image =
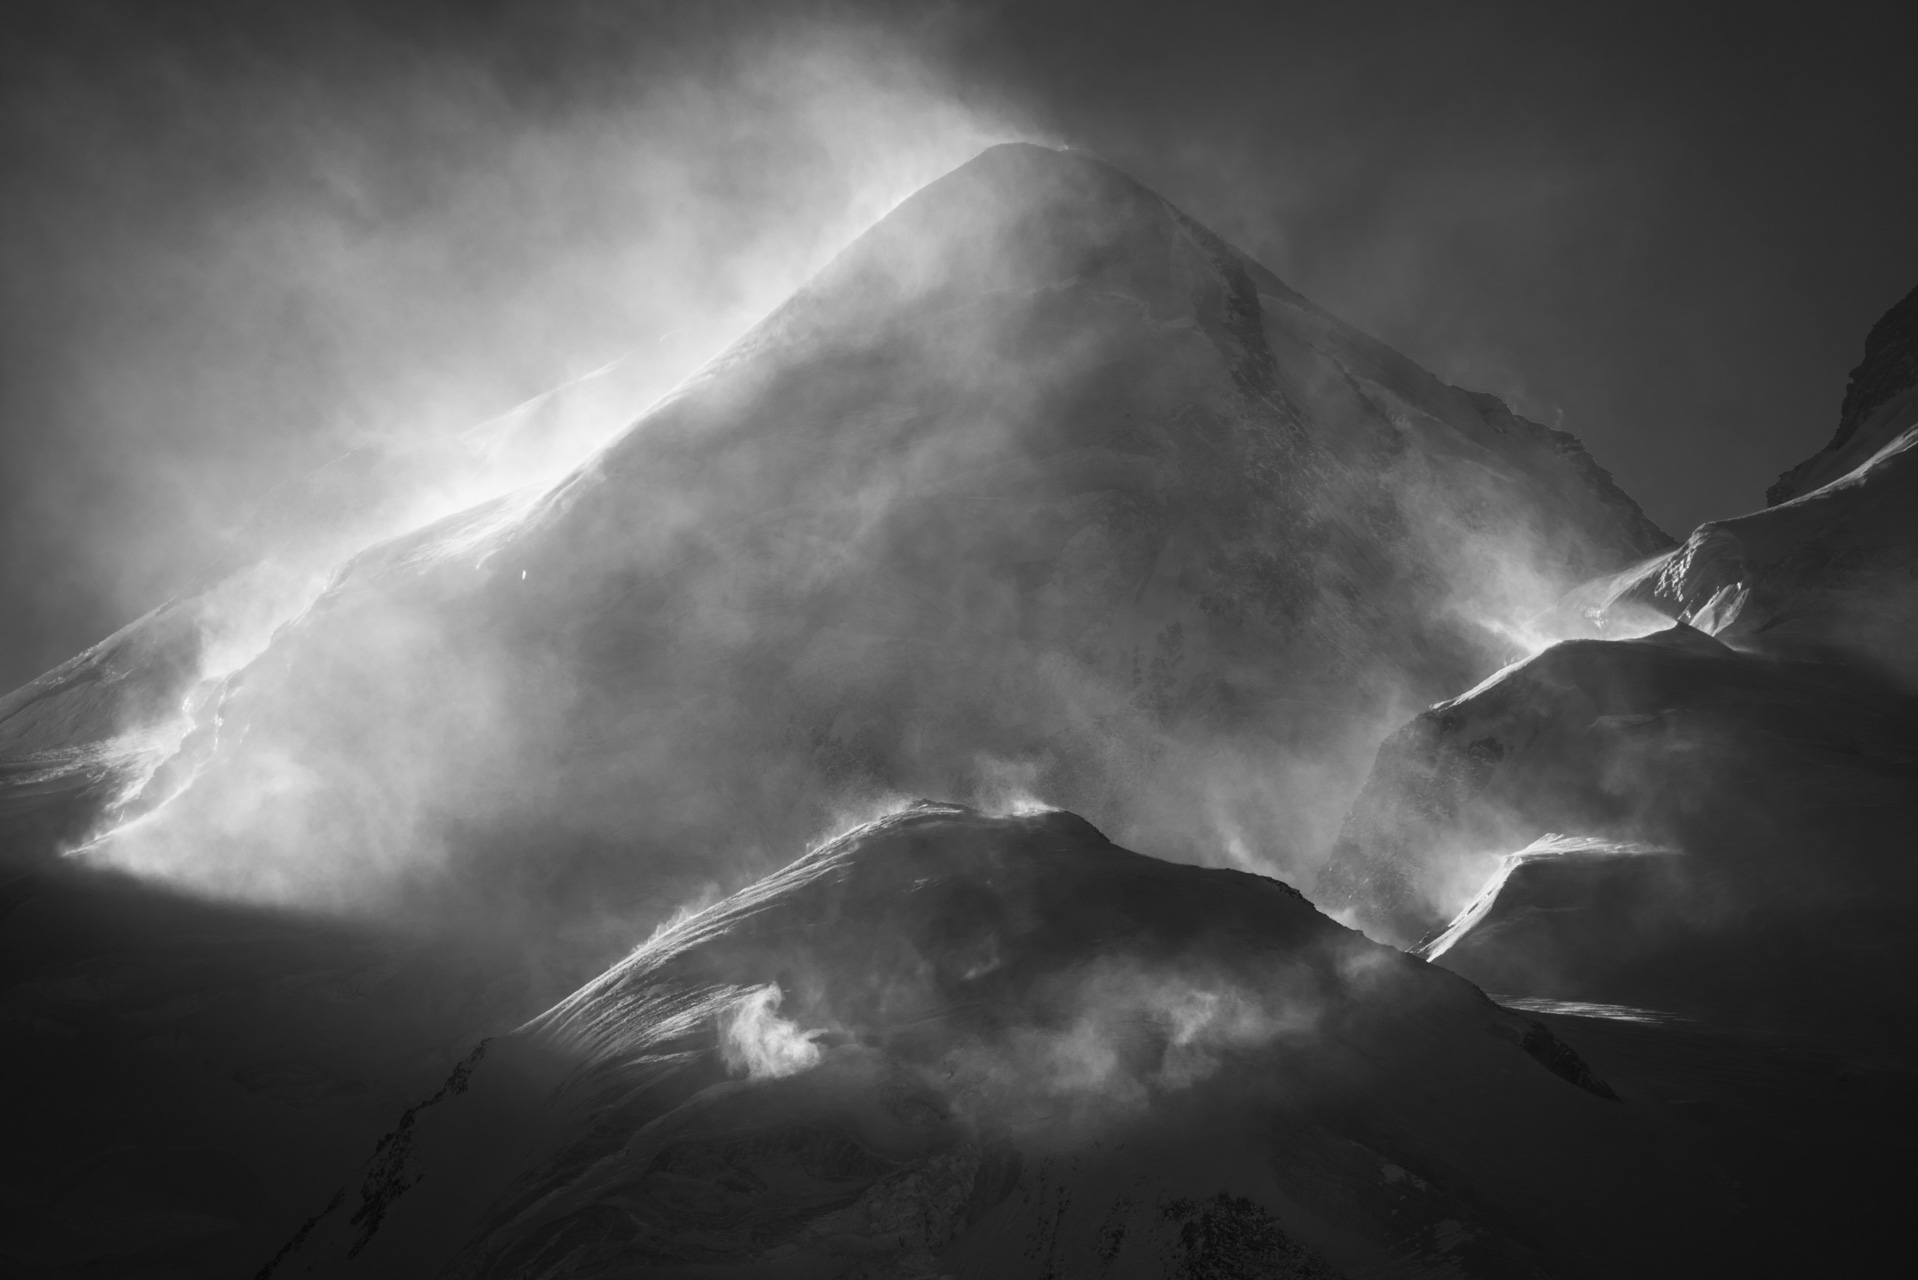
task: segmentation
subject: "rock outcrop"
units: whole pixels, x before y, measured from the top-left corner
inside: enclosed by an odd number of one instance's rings
[[[1837,435],[1828,447],[1795,468],[1767,493],[1771,505],[1765,510],[1702,525],[1680,546],[1573,592],[1555,610],[1549,628],[1560,634],[1628,635],[1679,620],[1741,649],[1789,658],[1840,662],[1868,669],[1908,690],[1918,689],[1918,651],[1909,640],[1918,630],[1918,393],[1918,294],[1914,292],[1877,323],[1867,341],[1866,359],[1852,374]]]
[[[1850,374],[1834,438],[1819,452],[1787,471],[1766,491],[1768,505],[1776,506],[1813,491],[1852,471],[1879,452],[1918,417],[1918,288],[1913,289],[1874,324],[1866,339],[1864,357]]]

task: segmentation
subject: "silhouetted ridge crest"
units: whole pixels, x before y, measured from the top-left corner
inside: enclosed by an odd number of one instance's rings
[[[1918,382],[1918,288],[1913,289],[1875,324],[1866,339],[1865,357],[1851,373],[1841,411],[1841,422],[1833,444],[1840,445],[1850,437],[1869,414],[1900,391]]]
[[[1866,338],[1863,360],[1851,371],[1842,405],[1839,425],[1829,445],[1782,475],[1766,492],[1768,505],[1776,505],[1809,490],[1806,480],[1814,470],[1846,449],[1864,424],[1878,411],[1899,395],[1918,386],[1918,288],[1914,288],[1875,323]]]
[[[1200,244],[1216,271],[1244,278],[1225,281],[1226,305],[1242,344],[1258,330],[1257,287],[1244,271],[1245,262],[1223,241],[1126,173],[1085,153],[1022,143],[996,145],[912,195],[857,239],[711,368],[730,368],[765,349],[826,336],[835,341],[855,340],[884,327],[905,310],[922,317],[1001,293],[1023,294],[1089,283],[1145,302],[1153,319],[1170,321],[1190,308],[1193,290],[1206,283],[1182,277],[1169,256],[1174,240],[1186,236]]]

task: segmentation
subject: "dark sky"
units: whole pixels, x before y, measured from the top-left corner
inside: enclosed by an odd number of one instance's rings
[[[1825,442],[1869,324],[1918,281],[1918,88],[1899,6],[1445,5],[789,4],[63,3],[0,8],[0,687],[13,687],[152,606],[229,545],[276,485],[360,443],[453,431],[618,355],[635,351],[661,389],[767,307],[905,191],[999,137],[1085,145],[1124,165],[1332,309],[1455,382],[1504,394],[1524,413],[1572,430],[1670,532],[1758,506],[1771,479]]]

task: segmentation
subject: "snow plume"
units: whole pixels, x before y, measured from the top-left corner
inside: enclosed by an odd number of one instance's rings
[[[6,213],[11,291],[62,303],[13,313],[7,337],[24,341],[33,399],[7,399],[8,414],[61,441],[27,489],[6,481],[6,535],[50,559],[23,588],[64,631],[93,618],[94,637],[191,585],[201,569],[343,532],[352,549],[570,466],[768,311],[861,228],[1003,131],[976,97],[963,104],[910,37],[837,6],[719,18],[720,6],[499,5],[483,15],[428,4],[398,23],[364,5],[247,5],[201,22],[177,22],[151,5],[75,4],[8,52],[8,97],[18,163]],[[7,637],[0,686],[34,674],[25,630]]]
[[[717,882],[709,882],[699,888],[691,899],[683,902],[655,926],[645,942],[640,947],[641,952],[650,947],[671,945],[674,936],[708,911],[722,896],[722,891]]]
[[[115,830],[193,784],[193,801],[120,830],[88,855],[221,896],[352,911],[389,909],[441,874],[449,849],[553,785],[545,722],[514,702],[531,685],[563,702],[567,681],[465,637],[428,633],[415,612],[374,601],[366,581],[452,562],[478,576],[492,545],[590,456],[767,312],[867,224],[1001,132],[980,104],[963,104],[886,29],[837,11],[684,29],[613,17],[594,25],[606,63],[572,63],[562,84],[485,35],[419,52],[394,48],[394,32],[348,19],[313,33],[311,64],[283,76],[270,53],[226,62],[176,29],[135,50],[111,100],[69,85],[75,111],[110,116],[159,101],[198,117],[258,121],[258,131],[199,132],[63,153],[141,212],[135,224],[85,227],[84,246],[55,246],[45,265],[111,274],[116,315],[163,317],[72,337],[95,357],[74,404],[121,487],[139,477],[139,501],[73,504],[86,523],[44,512],[41,527],[91,559],[84,585],[105,612],[180,593],[159,618],[175,648],[157,732],[147,705],[88,713],[142,745]],[[510,511],[482,543],[461,547],[427,529],[502,496]],[[727,831],[728,856],[756,869],[790,855],[792,830]],[[322,639],[306,621],[345,612],[353,619]],[[124,687],[124,654],[98,689]],[[401,539],[342,571],[365,547]],[[300,691],[321,670],[324,695]]]
[[[850,837],[860,829],[906,810],[916,802],[914,798],[898,792],[877,791],[872,793],[848,796],[830,814],[804,846],[809,852]]]
[[[768,984],[742,995],[721,1017],[719,1032],[720,1055],[729,1071],[745,1074],[749,1079],[769,1079],[792,1075],[818,1064],[822,1051],[815,1042],[821,1031],[802,1031],[796,1024],[777,1015],[784,996],[778,984]]]
[[[1064,1003],[1040,1016],[958,1044],[942,1066],[956,1111],[1001,1123],[1100,1123],[1149,1104],[1155,1096],[1188,1089],[1227,1067],[1238,1057],[1312,1035],[1320,1016],[1317,995],[1290,969],[1254,976],[1181,965],[1128,964],[1101,964],[1075,979]]]
[[[981,756],[977,765],[978,789],[973,806],[992,816],[1017,816],[1044,812],[1057,807],[1042,800],[1033,790],[1044,769],[1040,761],[1014,761]]]
[[[1309,1035],[1316,1021],[1316,1008],[1280,976],[1266,989],[1215,976],[1174,972],[1168,973],[1100,973],[1088,986],[1087,997],[1098,1018],[1137,1018],[1158,1029],[1163,1038],[1163,1056],[1145,1078],[1150,1085],[1171,1089],[1186,1088],[1219,1069],[1224,1058],[1234,1052],[1268,1046],[1281,1039]]]
[[[907,199],[765,319],[584,463],[498,518],[459,514],[367,550],[246,671],[213,759],[189,790],[100,854],[214,893],[479,930],[502,946],[556,947],[604,962],[702,886],[746,884],[825,831],[890,811],[906,796],[969,797],[995,813],[1079,812],[1123,844],[1167,857],[1309,878],[1389,727],[1496,666],[1505,652],[1461,611],[1511,612],[1524,513],[1551,510],[1568,484],[1554,442],[1507,422],[1316,311],[1124,174],[1079,153],[996,146]]]

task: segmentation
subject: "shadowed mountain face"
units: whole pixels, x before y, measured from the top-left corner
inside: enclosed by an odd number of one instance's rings
[[[309,902],[391,901],[461,865],[458,888],[547,938],[559,925],[620,937],[630,914],[765,870],[781,850],[903,792],[1001,799],[1033,790],[1166,853],[1303,873],[1327,843],[1383,726],[1511,656],[1516,626],[1572,582],[1648,554],[1665,541],[1571,438],[1514,417],[1494,400],[1452,389],[1334,320],[1127,176],[1085,156],[1020,145],[996,148],[904,203],[759,327],[558,488],[507,499],[366,553],[242,675],[192,695],[178,750],[121,816],[178,795],[105,851],[121,863],[241,896]],[[35,715],[91,695],[56,678],[34,695]]]
[[[1654,1112],[1627,1106],[1543,1025],[1495,1006],[1465,982],[1337,927],[1284,885],[1242,873],[1164,863],[1119,849],[1064,812],[997,820],[954,806],[922,805],[858,830],[666,931],[520,1032],[485,1045],[377,1151],[365,1174],[288,1247],[270,1274],[497,1277],[534,1275],[1221,1276],[1670,1274],[1722,1251],[1729,1185]]]
[[[1681,548],[1575,593],[1561,609],[1606,626],[1642,627],[1660,614],[1690,619],[1635,640],[1568,640],[1425,713],[1387,740],[1316,889],[1318,900],[1378,937],[1425,947],[1435,960],[1501,992],[1580,1001],[1660,1005],[1735,1024],[1818,1029],[1910,1052],[1911,920],[1918,892],[1908,848],[1918,813],[1918,707],[1911,688],[1918,546],[1907,300],[1874,329],[1833,448],[1791,474],[1807,482],[1842,473],[1763,512],[1703,527]],[[1629,844],[1655,847],[1670,856],[1626,855]],[[1527,847],[1550,832],[1585,838]]]
[[[1625,635],[1674,620],[1685,622],[1748,652],[1853,665],[1912,692],[1918,690],[1918,564],[1918,347],[1918,292],[1913,292],[1877,323],[1867,339],[1865,360],[1853,371],[1834,442],[1782,478],[1767,494],[1773,505],[1762,511],[1701,526],[1679,547],[1573,593],[1555,612],[1555,628],[1570,634]]]
[[[1918,719],[1912,637],[1918,626],[1918,503],[1915,499],[1910,298],[1874,328],[1832,446],[1784,478],[1767,511],[1700,527],[1683,546],[1571,594],[1551,625],[1638,638],[1567,640],[1424,713],[1387,739],[1313,892],[1326,909],[1544,1018],[1626,1094],[1677,1104],[1739,1167],[1755,1220],[1818,1222],[1815,1231],[1776,1231],[1759,1274],[1821,1271],[1897,1247],[1889,1234],[1912,1180],[1887,1137],[1912,1124],[1918,1017],[1909,976],[1918,966],[1918,864],[1910,857],[1918,816]]]
[[[479,1034],[512,1026],[553,997],[552,981],[500,955],[331,921],[216,903],[67,861],[0,883],[0,1030],[7,1052],[1,1076],[16,1104],[0,1146],[0,1275],[50,1280],[81,1276],[200,1278],[252,1275],[414,1100],[431,1094]]]
[[[1785,663],[1738,653],[1684,626],[1639,641],[1569,641],[1426,713],[1389,739],[1315,892],[1318,901],[1377,937],[1410,946],[1473,908],[1436,960],[1499,992],[1678,1009],[1723,1020],[1776,1026],[1861,1018],[1888,1036],[1906,1023],[1889,1012],[1911,1008],[1902,976],[1914,961],[1907,924],[1918,901],[1918,870],[1905,851],[1918,811],[1918,705],[1838,667]],[[1585,847],[1539,848],[1502,870],[1507,855],[1554,831],[1590,837]]]
[[[1918,413],[1918,291],[1916,287],[1878,321],[1868,333],[1862,362],[1851,372],[1833,440],[1822,450],[1786,473],[1767,491],[1768,504],[1774,506],[1794,500],[1856,470],[1903,433]]]

